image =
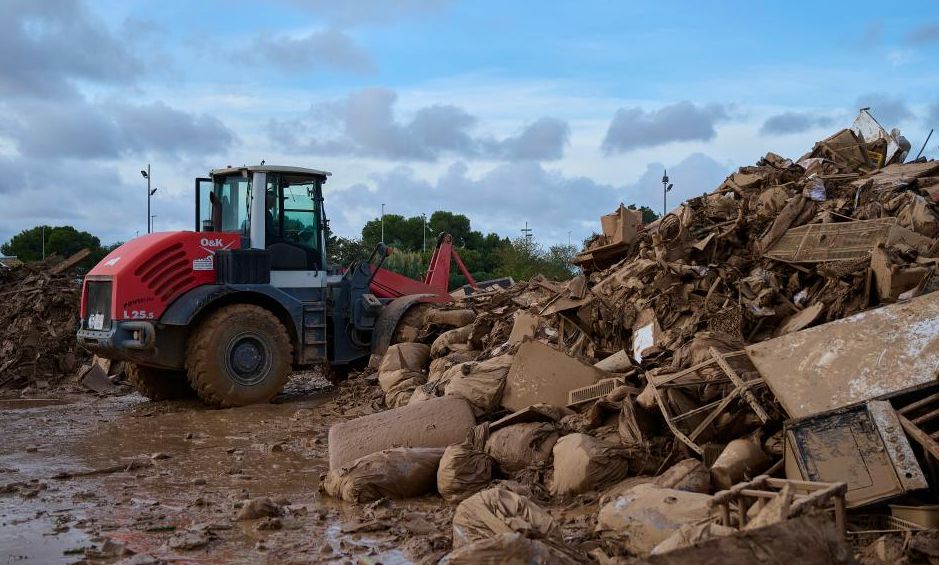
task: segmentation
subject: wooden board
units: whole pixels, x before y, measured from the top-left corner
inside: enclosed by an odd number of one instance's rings
[[[799,418],[879,397],[936,380],[939,367],[939,293],[932,293],[907,302],[874,309],[840,320],[759,343],[746,348],[747,354],[791,418]]]

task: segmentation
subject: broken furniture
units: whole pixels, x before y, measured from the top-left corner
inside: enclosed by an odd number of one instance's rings
[[[853,316],[748,346],[745,351],[791,418],[801,418],[893,393],[936,380],[936,368],[939,362],[939,293],[931,293],[908,301],[862,312]]]
[[[770,501],[780,496],[789,497],[781,514],[786,519],[800,516],[812,511],[832,511],[837,529],[843,536],[846,530],[846,503],[845,496],[848,486],[843,482],[823,482],[782,479],[761,475],[752,480],[734,485],[731,489],[718,492],[713,497],[712,506],[718,510],[718,523],[724,526],[734,526],[731,516],[731,505],[736,508],[736,527],[743,530],[749,522],[748,515],[751,506],[756,505],[757,512],[765,508]]]
[[[843,408],[786,423],[785,431],[785,472],[788,479],[829,482],[842,481],[847,483],[846,501],[849,508],[871,504],[927,487],[926,479],[915,457],[895,411],[887,401],[871,401],[864,404]]]
[[[705,453],[704,444],[699,444],[699,440],[715,421],[735,400],[742,399],[764,424],[770,420],[770,416],[753,393],[753,389],[765,385],[761,377],[744,380],[730,365],[727,360],[743,357],[746,352],[740,351],[723,354],[711,346],[709,350],[711,358],[679,372],[670,374],[646,375],[654,393],[656,401],[668,426],[675,436],[690,448],[703,457]],[[682,412],[674,412],[665,396],[666,389],[687,388],[728,383],[732,387],[722,397],[707,404]],[[718,367],[725,377],[705,379],[695,378],[700,370],[713,366]]]

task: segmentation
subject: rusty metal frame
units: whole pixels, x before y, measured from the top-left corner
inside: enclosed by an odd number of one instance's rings
[[[748,404],[763,424],[769,421],[769,415],[753,394],[751,388],[766,385],[761,377],[747,381],[743,380],[727,362],[727,360],[747,355],[745,351],[737,351],[724,354],[712,347],[708,349],[712,358],[678,372],[662,376],[650,376],[648,380],[658,405],[669,428],[676,437],[699,455],[704,457],[704,448],[696,441],[734,400],[741,398]],[[721,399],[680,414],[670,414],[667,402],[660,389],[672,387],[684,388],[711,384],[730,383],[735,387]],[[696,373],[700,370],[715,365],[726,375],[726,379],[697,380],[678,383],[674,381]],[[702,413],[708,414],[692,431],[687,432],[679,428],[677,423]]]

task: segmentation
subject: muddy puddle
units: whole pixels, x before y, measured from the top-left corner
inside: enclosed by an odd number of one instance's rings
[[[331,422],[370,411],[366,404],[321,388],[284,395],[278,403],[223,410],[208,409],[195,401],[151,403],[136,394],[103,398],[85,396],[0,403],[0,425],[5,437],[0,446],[0,563],[113,563],[136,554],[176,563],[312,563],[350,561],[393,563],[410,563],[404,545],[423,553],[438,547],[445,519],[437,502],[416,500],[406,504],[356,508],[322,496],[318,491],[321,474],[328,470],[327,433]],[[275,518],[239,521],[237,514],[246,501],[258,497],[270,497],[282,514]]]

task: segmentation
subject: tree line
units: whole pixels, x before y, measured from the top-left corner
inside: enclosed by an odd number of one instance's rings
[[[383,264],[386,268],[413,278],[421,278],[425,273],[440,234],[449,233],[462,260],[473,278],[478,281],[510,276],[517,280],[526,280],[539,273],[549,278],[561,280],[569,278],[575,273],[570,261],[577,252],[575,245],[554,245],[544,248],[535,239],[526,237],[510,238],[493,233],[484,234],[472,228],[470,219],[466,215],[437,210],[428,217],[388,214],[384,216],[384,242],[396,250]],[[382,239],[382,219],[377,217],[365,223],[359,237],[348,238],[331,234],[327,245],[331,262],[341,265],[347,265],[356,260],[365,259]],[[466,280],[454,266],[450,274],[451,288],[466,284]]]
[[[86,231],[80,231],[71,226],[54,226],[42,225],[27,229],[22,231],[0,246],[0,254],[7,256],[14,256],[22,262],[35,262],[52,255],[56,255],[65,258],[85,248],[91,250],[91,255],[82,263],[89,267],[95,264],[106,256],[111,251],[123,243],[119,242],[107,245],[103,245],[98,237]]]
[[[538,273],[555,280],[567,279],[576,273],[570,262],[580,246],[559,244],[544,247],[531,237],[507,238],[494,233],[485,234],[472,228],[470,219],[463,214],[439,210],[427,217],[390,214],[384,216],[384,241],[396,250],[384,263],[384,267],[419,280],[425,273],[440,234],[449,233],[466,268],[477,281],[506,277],[525,281]],[[121,243],[103,245],[98,237],[70,226],[37,226],[22,231],[0,246],[0,254],[15,256],[25,262],[33,262],[53,254],[65,257],[87,247],[93,252],[83,267],[90,268]],[[332,233],[327,226],[327,252],[330,263],[343,267],[368,257],[382,239],[382,219],[375,218],[365,223],[358,237],[344,237]],[[467,283],[466,279],[454,266],[450,276],[451,288]],[[649,223],[658,217],[648,207],[641,207],[644,222]]]

